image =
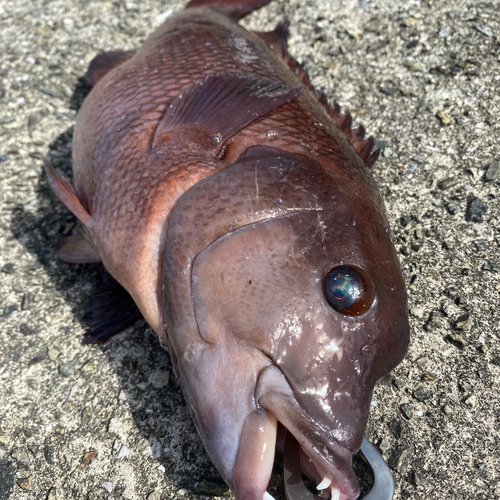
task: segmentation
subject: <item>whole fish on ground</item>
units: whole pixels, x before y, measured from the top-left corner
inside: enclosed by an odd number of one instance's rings
[[[189,407],[209,455],[238,500],[261,500],[271,496],[266,492],[277,447],[325,492],[340,500],[356,499],[360,490],[350,462],[362,441],[375,382],[399,363],[405,353],[409,338],[405,287],[379,192],[369,170],[377,156],[372,139],[365,139],[363,126],[351,130],[351,119],[314,90],[302,68],[286,51],[287,21],[282,21],[272,33],[250,33],[237,24],[237,20],[270,0],[192,0],[184,11],[166,20],[137,51],[113,51],[96,56],[85,77],[93,87],[78,113],[73,140],[73,184],[49,167],[47,173],[51,187],[82,224],[60,249],[61,258],[71,262],[102,262],[113,278],[95,294],[92,307],[94,329],[83,342],[100,342],[136,319],[130,296],[170,353]]]

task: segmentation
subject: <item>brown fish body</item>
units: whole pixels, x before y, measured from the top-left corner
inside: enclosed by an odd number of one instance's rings
[[[360,446],[374,382],[399,362],[408,343],[405,291],[380,196],[363,158],[369,162],[371,143],[350,135],[359,155],[318,98],[305,87],[280,56],[287,52],[280,46],[274,53],[259,37],[243,29],[222,12],[206,7],[188,9],[167,20],[135,53],[116,53],[103,59],[116,67],[102,75],[102,64],[89,69],[89,78],[98,81],[78,114],[73,143],[74,190],[51,171],[48,176],[56,192],[86,227],[79,251],[74,242],[62,252],[69,261],[102,261],[113,277],[129,292],[147,321],[171,351],[189,405],[212,459],[239,499],[262,499],[270,475],[278,420],[294,434],[315,467],[302,466],[312,477],[330,477],[342,500],[357,497],[357,484],[349,465],[351,454]],[[375,284],[375,296],[369,312],[341,315],[324,300],[322,286],[330,268],[350,266]]]

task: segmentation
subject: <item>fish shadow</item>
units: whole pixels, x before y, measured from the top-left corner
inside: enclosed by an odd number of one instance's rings
[[[198,498],[199,494],[209,494],[204,488],[220,493],[229,490],[212,464],[195,429],[178,381],[173,371],[169,355],[161,348],[156,335],[142,319],[106,341],[95,346],[85,346],[81,349],[99,349],[106,357],[117,378],[120,387],[119,404],[110,402],[109,420],[125,418],[122,406],[124,402],[133,419],[135,431],[130,441],[115,439],[111,461],[118,461],[118,453],[123,444],[134,453],[150,455],[156,459],[155,469],[161,464],[166,469],[158,486],[159,491],[175,488],[184,488],[188,493],[183,498]],[[11,212],[10,231],[36,261],[32,270],[43,267],[49,279],[47,286],[56,290],[70,308],[76,323],[88,331],[85,319],[87,299],[93,283],[97,283],[105,271],[101,264],[69,264],[59,259],[57,249],[77,224],[77,220],[54,194],[49,185],[45,169],[49,165],[72,181],[71,155],[73,127],[69,127],[50,144],[36,187],[36,201],[28,206],[17,204]],[[92,414],[85,410],[85,402],[75,397],[72,402],[74,412],[81,415],[81,422],[77,433],[80,437],[95,434],[100,414],[97,410]],[[80,78],[69,103],[72,109],[78,109],[91,88]],[[14,480],[9,463],[2,465],[2,480],[12,491]],[[61,339],[51,339],[51,345],[62,344],[68,335],[75,335],[75,326],[61,327]],[[35,335],[43,327],[21,323],[20,330]],[[119,498],[125,487],[116,484],[113,489],[113,498]],[[48,465],[53,465],[52,452],[45,449],[44,454]],[[97,381],[88,376],[86,383],[105,386],[107,381]],[[88,495],[80,489],[79,493],[85,499]],[[39,348],[50,347],[39,342]],[[143,470],[145,476],[152,471]]]

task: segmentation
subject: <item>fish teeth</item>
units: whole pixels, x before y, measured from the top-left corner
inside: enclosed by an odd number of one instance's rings
[[[340,490],[337,490],[339,489],[333,487],[331,490],[331,500],[339,500],[340,498]]]
[[[264,494],[263,499],[264,500],[275,500],[273,496],[266,491]]]
[[[321,482],[317,487],[318,490],[323,490],[327,488],[331,485],[331,479],[329,479],[325,477],[326,478],[323,478]]]

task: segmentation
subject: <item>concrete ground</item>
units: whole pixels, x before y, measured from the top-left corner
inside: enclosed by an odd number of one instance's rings
[[[307,68],[314,84],[343,106],[376,137],[383,152],[373,171],[384,197],[409,290],[412,343],[405,361],[376,387],[367,435],[380,449],[395,473],[397,499],[500,499],[500,480],[500,273],[500,13],[497,0],[331,0],[277,1],[243,21],[250,29],[269,30],[285,15],[291,20],[290,52]],[[135,48],[164,18],[183,7],[183,1],[139,0],[1,0],[0,5],[0,391],[0,499],[201,499],[210,494],[227,495],[195,432],[168,359],[151,331],[140,321],[98,348],[79,345],[86,327],[82,319],[86,294],[99,272],[99,266],[73,266],[59,261],[54,249],[71,230],[75,220],[48,189],[43,164],[69,170],[72,127],[84,88],[79,80],[98,51]],[[278,499],[283,499],[278,468],[270,489]]]

